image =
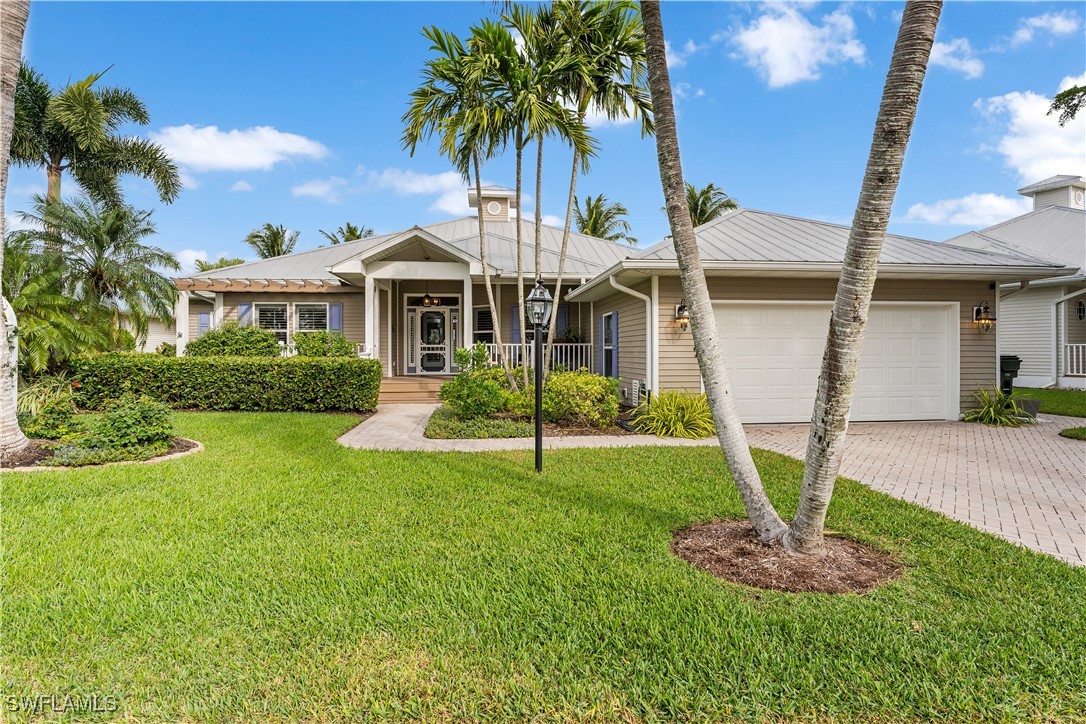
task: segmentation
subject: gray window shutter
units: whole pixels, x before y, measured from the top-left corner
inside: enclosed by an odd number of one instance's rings
[[[328,322],[330,331],[343,333],[343,303],[329,304],[329,311]]]
[[[556,334],[560,339],[569,326],[569,308],[567,304],[562,304],[560,305],[556,305],[556,312],[557,316],[556,325]]]
[[[611,376],[616,378],[620,375],[618,373],[619,367],[618,363],[619,355],[618,319],[618,312],[616,311],[611,315],[612,335],[612,367]]]
[[[601,375],[606,375],[608,370],[605,370],[605,359],[606,361],[604,339],[605,341],[604,329],[606,321],[606,315],[601,315],[599,319],[599,332],[598,336],[599,354],[599,364],[597,373]]]
[[[521,339],[521,325],[518,305],[512,305],[510,314],[511,326],[511,343],[520,343]]]
[[[251,302],[243,302],[238,305],[238,325],[245,326],[251,325],[253,321],[252,316],[252,312],[253,306]]]
[[[198,336],[203,336],[210,328],[210,324],[211,312],[198,312]]]

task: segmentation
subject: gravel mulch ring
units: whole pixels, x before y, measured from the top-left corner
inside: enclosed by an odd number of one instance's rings
[[[825,540],[826,552],[822,558],[813,559],[789,553],[779,544],[769,544],[759,541],[748,521],[719,520],[676,531],[671,549],[674,554],[699,568],[725,580],[762,589],[786,592],[841,593],[867,593],[882,584],[900,578],[905,567],[892,556],[851,539],[827,536]]]

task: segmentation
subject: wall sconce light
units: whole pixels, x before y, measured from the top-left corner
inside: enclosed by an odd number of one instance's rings
[[[684,297],[675,309],[675,320],[680,333],[688,332],[691,324],[689,310]]]
[[[982,333],[987,334],[991,332],[997,319],[992,314],[988,302],[984,301],[975,307],[973,311],[974,315],[973,319],[974,323]]]

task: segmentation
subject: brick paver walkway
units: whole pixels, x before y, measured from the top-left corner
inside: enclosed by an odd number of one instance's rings
[[[841,474],[895,497],[922,505],[978,528],[1077,565],[1086,565],[1086,443],[1058,437],[1059,429],[1086,424],[1081,419],[1042,415],[1037,424],[1012,429],[953,422],[897,423],[858,423],[850,426]],[[532,448],[532,439],[478,440],[429,440],[422,435],[425,423],[437,405],[384,405],[379,413],[340,437],[340,443],[353,448],[398,450],[461,451],[475,452]],[[803,459],[807,437],[807,425],[760,425],[747,427],[750,445]],[[715,445],[715,440],[695,441],[662,439],[651,436],[613,436],[545,438],[547,449],[652,445]]]

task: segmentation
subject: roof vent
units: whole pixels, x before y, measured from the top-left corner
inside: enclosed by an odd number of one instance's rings
[[[514,190],[503,187],[491,185],[484,185],[481,189],[482,204],[479,203],[475,188],[468,188],[468,200],[470,208],[480,208],[484,220],[499,221],[509,221],[512,217],[513,211],[516,207],[516,195]]]

